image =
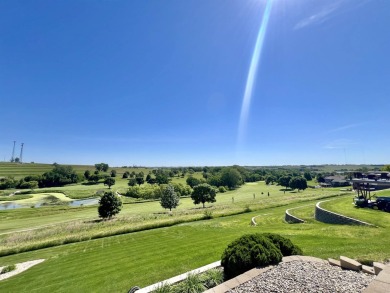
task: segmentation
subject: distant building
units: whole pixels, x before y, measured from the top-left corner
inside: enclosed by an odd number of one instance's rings
[[[350,180],[347,180],[353,185],[353,189],[369,188],[371,190],[380,190],[390,188],[390,172],[380,171],[377,171],[373,172],[369,172],[365,173],[361,172],[353,172],[353,173]]]
[[[351,185],[345,178],[345,176],[341,176],[337,175],[335,176],[328,176],[323,179],[325,180],[324,184],[321,184],[322,186],[327,187],[331,186],[334,187],[342,187]]]

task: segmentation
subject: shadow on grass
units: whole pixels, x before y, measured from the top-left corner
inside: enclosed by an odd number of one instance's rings
[[[80,184],[83,185],[88,186],[91,185],[97,185],[102,182],[84,182]]]

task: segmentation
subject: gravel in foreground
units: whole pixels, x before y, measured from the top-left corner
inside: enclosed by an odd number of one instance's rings
[[[232,290],[228,291],[229,293],[276,292],[280,293],[287,292],[316,292],[327,292],[332,293],[336,292],[355,293],[363,291],[375,277],[364,273],[347,270],[342,270],[341,268],[322,263],[295,261],[280,264]]]

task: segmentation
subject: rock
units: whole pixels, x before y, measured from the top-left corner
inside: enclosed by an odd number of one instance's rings
[[[377,262],[374,262],[373,265],[376,276],[377,275],[385,268],[385,265],[381,263]]]
[[[335,266],[341,267],[341,264],[339,260],[331,259],[333,258],[328,258],[328,261],[330,265]]]
[[[369,266],[363,265],[362,266],[362,272],[366,273],[367,274],[375,275],[375,273],[374,268]]]
[[[281,263],[277,266],[242,284],[227,292],[230,293],[249,293],[253,292],[260,293],[278,292],[279,293],[296,292],[315,293],[319,292],[326,293],[341,292],[339,293],[362,292],[375,277],[375,276],[352,271],[343,270],[339,267],[330,265],[325,263],[301,261],[292,261],[285,263]]]
[[[352,270],[356,271],[360,271],[362,268],[362,264],[354,260],[344,256],[340,256],[340,261],[342,269],[343,268]]]

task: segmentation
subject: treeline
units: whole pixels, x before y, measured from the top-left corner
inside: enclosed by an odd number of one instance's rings
[[[160,193],[159,186],[168,184],[176,177],[186,178],[186,185],[179,186],[175,186],[175,191],[182,196],[189,195],[195,186],[206,183],[216,188],[217,191],[222,192],[237,188],[246,182],[264,181],[268,184],[276,184],[294,189],[305,189],[306,182],[311,180],[315,175],[320,183],[323,179],[324,174],[319,174],[315,172],[303,171],[300,169],[284,168],[244,167],[236,165],[228,167],[181,167],[152,169],[146,174],[142,171],[138,172],[134,171],[126,171],[122,174],[122,178],[128,180],[129,189],[128,196],[140,198],[157,198]],[[86,180],[91,184],[96,184],[102,182],[110,186],[115,184],[115,180],[108,180],[109,177],[113,178],[117,176],[117,171],[114,169],[109,170],[109,165],[105,163],[101,163],[95,164],[95,170],[86,170],[82,175],[77,173],[71,166],[63,166],[55,163],[52,170],[41,175],[31,175],[19,180],[11,178],[4,178],[0,179],[0,189],[18,188],[22,188],[30,189],[46,187],[58,187],[70,184],[78,183]]]
[[[162,184],[160,185],[151,185],[142,187],[136,186],[130,186],[128,190],[124,195],[128,197],[136,198],[149,199],[160,199],[164,191],[167,187],[168,185],[166,184]],[[171,183],[170,185],[173,186],[174,190],[179,197],[187,196],[191,195],[193,190],[190,186],[181,184],[182,183]]]
[[[30,189],[46,187],[57,187],[79,182],[79,181],[83,180],[82,176],[78,175],[71,166],[63,166],[58,164],[54,164],[54,169],[41,175],[30,175],[23,178],[19,180],[12,178],[6,178],[0,181],[0,189],[18,188],[23,189]]]

